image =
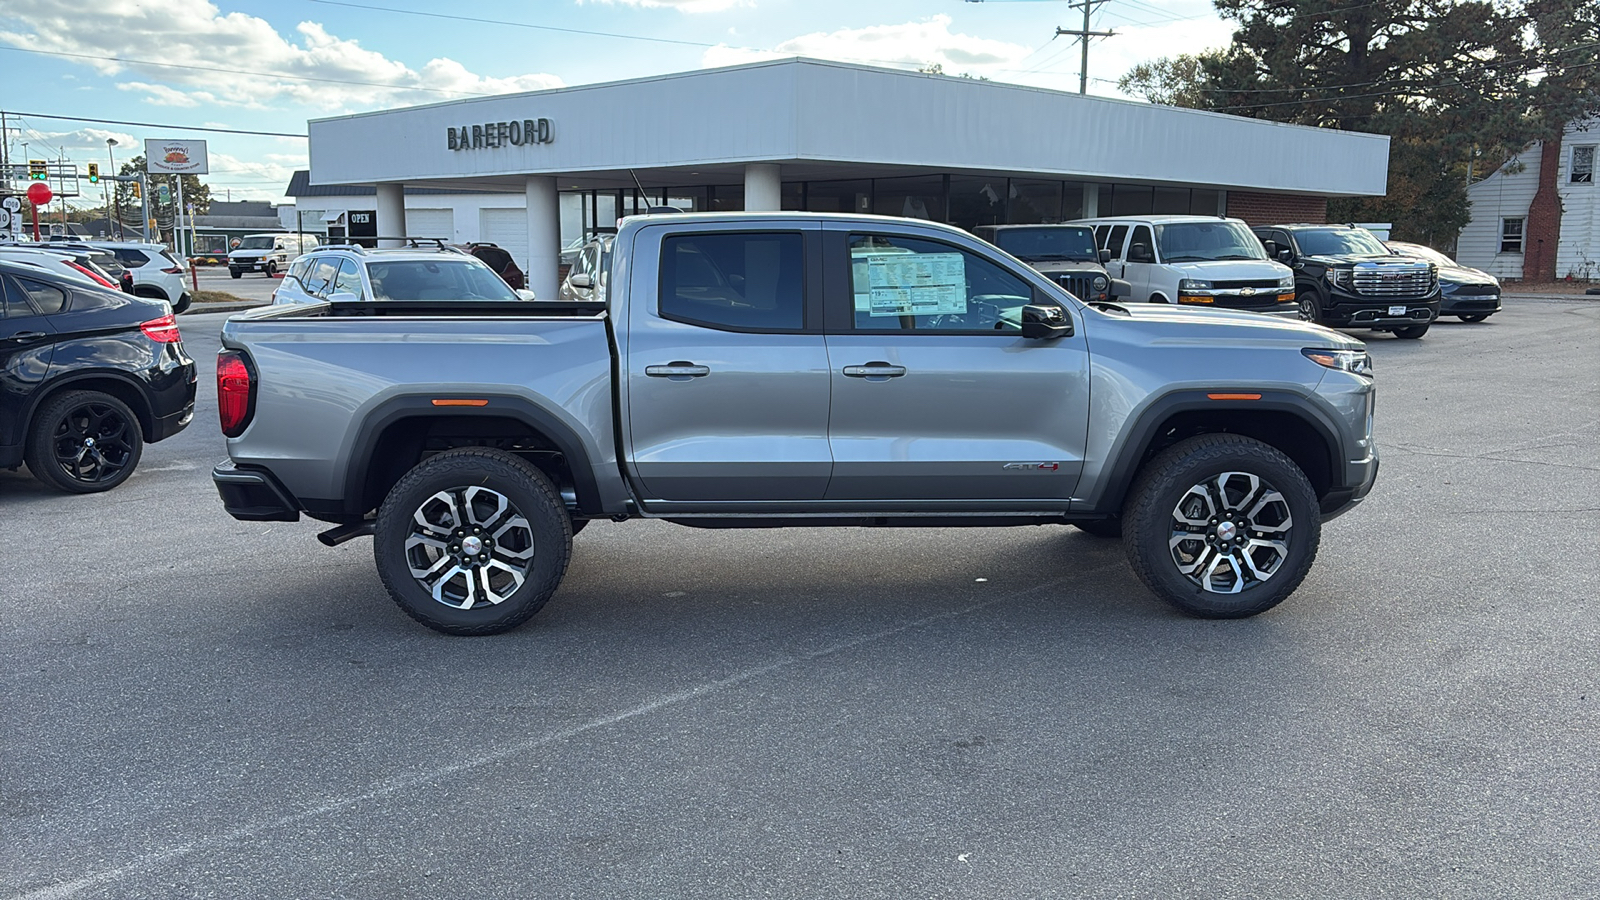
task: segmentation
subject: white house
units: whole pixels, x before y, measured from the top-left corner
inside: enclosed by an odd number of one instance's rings
[[[1600,278],[1600,187],[1596,183],[1600,142],[1600,118],[1569,123],[1559,141],[1536,142],[1487,178],[1468,187],[1472,218],[1459,236],[1457,261],[1503,278],[1536,281]]]

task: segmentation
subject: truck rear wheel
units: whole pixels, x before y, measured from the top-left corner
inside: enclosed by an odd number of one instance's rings
[[[438,631],[456,635],[489,635],[511,630],[527,621],[550,599],[562,579],[570,557],[572,538],[571,520],[556,490],[537,468],[510,453],[484,448],[464,448],[441,453],[412,468],[392,489],[379,508],[374,531],[374,558],[381,578],[393,601],[415,620]]]
[[[1208,434],[1185,440],[1159,453],[1139,474],[1124,512],[1124,547],[1134,571],[1155,594],[1190,615],[1206,618],[1241,618],[1256,615],[1282,602],[1299,586],[1313,563],[1320,540],[1320,521],[1315,493],[1301,468],[1276,448],[1236,434]]]

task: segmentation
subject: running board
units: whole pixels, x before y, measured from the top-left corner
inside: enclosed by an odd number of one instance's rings
[[[326,546],[333,547],[357,537],[374,535],[374,520],[364,520],[359,522],[344,524],[325,531],[317,535],[318,540]]]

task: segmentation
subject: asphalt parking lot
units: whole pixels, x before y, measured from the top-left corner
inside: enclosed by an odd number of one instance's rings
[[[210,370],[221,315],[185,315],[182,331],[203,372],[196,424],[148,451],[130,482],[95,498],[53,495],[22,472],[0,472],[7,552],[1,564],[0,898],[345,897],[1209,897],[1580,897],[1600,895],[1600,680],[1596,666],[1600,585],[1600,301],[1516,302],[1483,325],[1440,323],[1420,342],[1373,336],[1383,474],[1367,503],[1326,527],[1318,561],[1295,597],[1259,618],[1231,623],[1184,619],[1151,598],[1114,545],[1070,529],[698,531],[649,522],[595,523],[579,537],[563,589],[527,627],[495,638],[451,639],[418,627],[391,605],[374,574],[368,540],[323,549],[314,523],[239,523],[222,513],[208,474],[223,453]]]
[[[203,266],[196,269],[198,283],[201,290],[225,292],[246,300],[264,303],[270,302],[272,292],[281,282],[281,278],[268,277],[258,272],[243,273],[239,279],[232,279],[225,266]],[[196,310],[203,310],[203,305]]]

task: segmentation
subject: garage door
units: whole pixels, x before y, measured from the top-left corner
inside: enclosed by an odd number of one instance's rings
[[[408,237],[441,238],[451,243],[455,240],[453,209],[423,209],[409,208],[405,211]]]
[[[526,271],[528,266],[528,226],[527,213],[523,208],[511,209],[482,209],[480,213],[480,240],[491,242],[508,251],[513,257],[519,267]]]

